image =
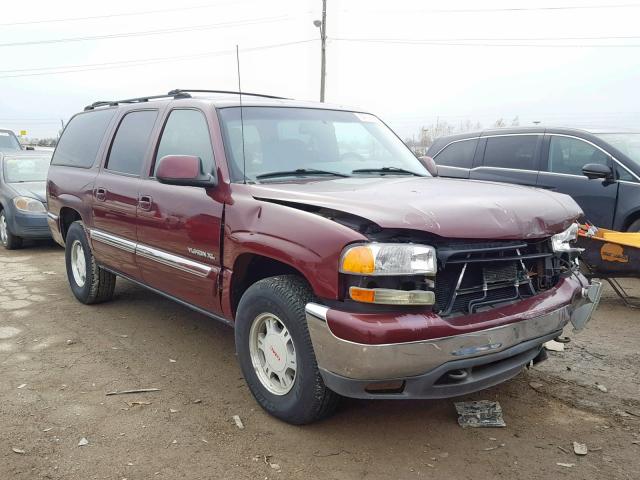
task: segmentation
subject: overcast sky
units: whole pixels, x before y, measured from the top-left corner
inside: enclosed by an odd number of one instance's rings
[[[383,1],[361,0],[328,0],[328,51],[327,102],[352,105],[378,114],[403,136],[409,136],[421,126],[441,119],[456,124],[466,119],[488,126],[501,116],[508,122],[517,115],[523,125],[539,119],[542,123],[640,128],[640,34],[637,27],[640,16],[640,0],[522,0],[448,1],[408,0]],[[317,101],[319,94],[319,31],[312,23],[321,13],[322,0],[113,0],[106,2],[34,0],[3,5],[0,26],[0,125],[28,131],[28,136],[52,136],[71,115],[93,101],[163,93],[174,88],[237,89],[235,45],[241,46],[242,89]]]

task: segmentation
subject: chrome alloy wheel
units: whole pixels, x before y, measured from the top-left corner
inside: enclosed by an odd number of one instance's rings
[[[71,269],[74,280],[79,287],[84,287],[86,280],[86,262],[84,249],[81,242],[79,240],[75,240],[72,245],[71,250]]]
[[[258,377],[263,386],[271,393],[277,395],[286,395],[294,385],[297,367],[295,347],[289,331],[282,321],[276,316],[270,313],[262,313],[255,318],[250,329],[249,342],[251,361]]]
[[[8,228],[5,215],[6,214],[2,213],[0,215],[0,242],[4,245],[6,245],[8,241]]]

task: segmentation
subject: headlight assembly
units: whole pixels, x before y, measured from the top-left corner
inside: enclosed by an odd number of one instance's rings
[[[25,212],[34,213],[45,213],[46,209],[43,203],[35,199],[27,197],[17,197],[13,198],[14,205],[17,210]]]
[[[341,255],[339,271],[348,274],[368,276],[428,275],[435,275],[437,270],[436,250],[433,246],[404,243],[367,243],[353,245],[345,248]]]
[[[553,252],[573,252],[578,253],[583,251],[583,249],[574,247],[570,244],[577,239],[579,227],[578,223],[574,223],[568,228],[564,231],[551,237],[552,246]]]

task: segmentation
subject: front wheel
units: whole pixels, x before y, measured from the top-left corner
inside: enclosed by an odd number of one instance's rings
[[[5,249],[10,250],[16,249],[22,247],[22,238],[15,235],[10,231],[6,217],[5,211],[3,209],[0,213],[0,242],[4,247]]]
[[[328,416],[335,408],[339,397],[325,386],[319,371],[306,323],[305,306],[312,298],[311,290],[305,281],[295,275],[285,275],[260,280],[250,287],[243,296],[238,307],[235,331],[236,347],[242,372],[252,393],[260,405],[270,414],[291,424],[306,424]]]
[[[116,276],[112,273],[103,269],[97,265],[86,236],[85,230],[81,222],[76,221],[69,227],[65,242],[65,256],[67,275],[70,286],[76,298],[82,303],[91,304],[103,302],[111,299],[115,288]]]

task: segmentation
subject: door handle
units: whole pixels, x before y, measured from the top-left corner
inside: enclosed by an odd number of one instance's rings
[[[106,199],[106,189],[101,187],[97,187],[99,188],[96,188],[95,195],[96,200],[101,201],[105,201]]]
[[[139,198],[138,205],[140,209],[146,211],[150,211],[152,206],[152,197],[147,195],[141,195]]]

